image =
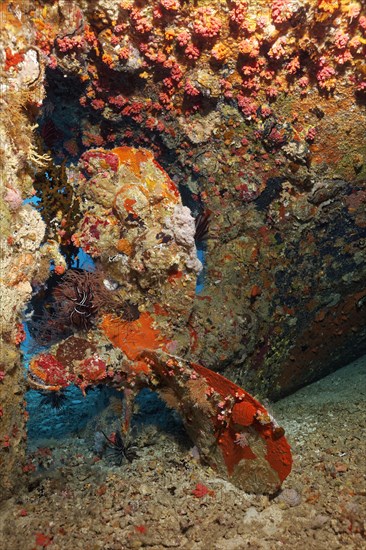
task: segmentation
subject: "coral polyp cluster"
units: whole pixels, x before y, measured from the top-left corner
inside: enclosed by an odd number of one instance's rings
[[[178,112],[186,109],[184,102],[185,96],[198,95],[193,106],[200,107],[204,98],[215,98],[219,94],[229,99],[235,98],[241,93],[249,97],[274,100],[278,95],[296,90],[304,95],[316,84],[320,92],[331,92],[344,76],[355,91],[363,92],[366,88],[364,65],[365,49],[365,14],[360,3],[351,1],[333,2],[305,2],[236,0],[222,4],[197,6],[172,2],[150,2],[146,4],[127,2],[114,6],[113,10],[102,10],[98,15],[89,13],[89,22],[83,22],[76,6],[70,5],[67,17],[69,23],[73,22],[72,32],[56,33],[52,24],[54,11],[51,5],[38,16],[34,17],[37,45],[48,57],[51,68],[67,66],[82,78],[86,93],[80,99],[82,104],[100,110],[119,108],[124,115],[131,113],[138,122],[146,121],[146,115],[157,116],[161,107]],[[145,113],[130,111],[134,108],[128,93],[119,95],[125,104],[114,104],[116,97],[94,66],[94,59],[98,59],[104,71],[120,74],[127,73],[143,86],[153,80],[158,83],[153,98],[141,98]],[[81,76],[75,60],[87,65]],[[191,94],[189,83],[199,92]],[[196,67],[200,67],[201,77],[197,74]]]

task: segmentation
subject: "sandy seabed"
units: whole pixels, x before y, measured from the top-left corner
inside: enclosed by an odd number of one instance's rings
[[[274,497],[249,495],[216,476],[210,468],[202,464],[186,439],[156,430],[150,426],[143,427],[136,439],[137,459],[118,467],[105,458],[99,460],[93,451],[92,430],[87,428],[81,436],[59,441],[43,441],[41,447],[32,454],[32,461],[38,460],[39,469],[30,475],[29,491],[2,504],[0,511],[0,550],[38,550],[46,547],[52,550],[103,550],[184,548],[189,550],[292,549],[366,549],[366,356],[322,380],[303,389],[271,406],[271,411],[284,427],[293,450],[294,466],[280,493]]]

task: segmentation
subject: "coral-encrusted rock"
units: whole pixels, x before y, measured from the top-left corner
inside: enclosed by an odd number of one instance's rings
[[[31,283],[41,261],[40,245],[44,236],[45,226],[40,216],[30,205],[22,206],[23,200],[31,195],[33,169],[43,163],[44,157],[37,153],[34,141],[33,127],[28,107],[32,107],[34,114],[43,99],[42,67],[37,49],[30,46],[32,33],[19,7],[14,15],[2,5],[0,9],[3,24],[0,37],[0,58],[2,81],[0,108],[2,115],[0,121],[0,138],[2,152],[0,162],[0,269],[0,405],[1,410],[0,427],[0,500],[13,496],[24,480],[20,472],[25,454],[25,427],[26,415],[24,407],[24,375],[20,360],[19,346],[25,337],[21,319],[21,313],[31,295],[32,290]]]
[[[108,276],[117,283],[119,296],[136,304],[140,311],[149,311],[157,324],[165,327],[161,332],[168,338],[173,335],[169,319],[174,320],[174,338],[181,336],[180,348],[188,344],[187,322],[192,308],[197,274],[202,266],[197,258],[194,238],[195,228],[194,221],[188,208],[182,206],[180,196],[174,183],[156,162],[150,151],[125,147],[107,151],[100,149],[91,150],[84,154],[77,169],[72,170],[72,177],[76,193],[82,198],[81,207],[84,215],[72,240],[100,262]]]
[[[19,316],[20,304],[24,306],[31,296],[32,290],[31,284],[36,268],[41,258],[40,246],[44,236],[45,226],[39,214],[29,204],[21,208],[17,214],[13,216],[12,232],[8,238],[1,237],[2,258],[0,284],[1,305],[0,324],[2,331],[14,335],[16,331],[16,322]]]

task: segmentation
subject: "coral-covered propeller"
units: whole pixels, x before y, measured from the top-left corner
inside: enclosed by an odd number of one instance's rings
[[[260,403],[236,384],[202,366],[169,354],[158,348],[159,344],[158,334],[150,328],[150,333],[145,335],[146,325],[133,321],[128,329],[131,337],[133,359],[129,359],[119,347],[115,335],[121,325],[117,319],[116,327],[110,319],[104,323],[104,333],[94,330],[81,337],[72,336],[55,345],[45,354],[41,354],[33,358],[29,366],[28,378],[30,385],[36,389],[57,391],[71,384],[77,385],[84,391],[88,386],[103,383],[124,391],[128,405],[125,412],[124,427],[128,431],[133,399],[142,387],[146,387],[157,391],[170,407],[175,408],[181,415],[186,429],[194,444],[198,447],[201,457],[221,475],[248,492],[263,493],[272,493],[279,489],[283,481],[290,472],[292,461],[290,448],[283,431]],[[144,337],[155,349],[142,349]],[[116,346],[111,350],[110,341]]]
[[[205,461],[236,485],[248,491],[270,493],[276,491],[291,470],[291,452],[283,432],[261,404],[242,389],[225,378],[187,359],[190,341],[188,326],[195,295],[196,276],[200,268],[195,249],[195,224],[188,208],[183,206],[176,186],[154,159],[151,151],[122,147],[109,151],[99,149],[86,152],[82,157],[78,167],[69,173],[69,178],[81,200],[82,218],[72,241],[94,257],[100,268],[95,274],[68,273],[54,292],[53,326],[67,326],[68,330],[60,335],[60,341],[31,360],[28,377],[30,384],[37,389],[55,391],[75,383],[84,393],[88,386],[104,383],[125,392],[127,406],[123,429],[128,430],[133,398],[141,388],[148,387],[159,392],[168,404],[180,412],[186,429]]]

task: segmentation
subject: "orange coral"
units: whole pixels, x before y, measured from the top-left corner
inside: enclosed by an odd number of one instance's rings
[[[123,351],[129,359],[136,360],[143,350],[148,349],[156,349],[163,346],[164,342],[159,331],[154,328],[153,323],[153,319],[149,313],[143,312],[137,320],[130,322],[125,322],[118,318],[108,315],[104,316],[101,327],[105,334],[112,343]]]
[[[212,57],[217,61],[219,62],[223,62],[229,57],[231,52],[230,48],[223,43],[219,42],[212,48],[211,53]]]
[[[141,178],[144,164],[151,162],[156,166],[161,173],[161,178],[155,181],[148,181],[149,192],[153,192],[158,190],[166,197],[176,202],[179,197],[179,192],[173,182],[159,164],[155,161],[154,156],[150,151],[141,148],[137,149],[125,146],[113,149],[112,152],[118,157],[119,165],[126,165],[136,177]],[[142,187],[141,185],[139,189],[144,192]]]
[[[117,243],[116,247],[118,251],[127,255],[129,255],[132,253],[133,249],[132,245],[131,244],[127,239],[121,238]]]
[[[5,65],[5,69],[7,72],[10,68],[15,67],[21,62],[24,60],[24,55],[22,52],[18,52],[13,54],[10,48],[6,48],[5,52],[6,56]]]

